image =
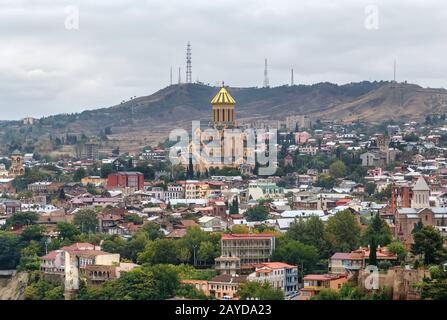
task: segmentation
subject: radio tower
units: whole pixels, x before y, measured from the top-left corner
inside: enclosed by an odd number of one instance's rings
[[[181,69],[179,66],[178,79],[178,84],[181,84]]]
[[[170,72],[170,84],[172,87],[173,83],[173,76],[172,71],[172,67],[171,65]]]
[[[265,59],[265,63],[264,78],[264,88],[269,88],[269,81],[267,67],[267,59]]]
[[[294,72],[292,67],[291,72],[291,84],[289,85],[294,86]]]
[[[191,55],[191,46],[189,40],[187,45],[186,62],[186,83],[192,83],[192,74]]]
[[[397,66],[397,62],[395,58],[394,63],[394,72],[393,81],[396,82],[396,78]]]

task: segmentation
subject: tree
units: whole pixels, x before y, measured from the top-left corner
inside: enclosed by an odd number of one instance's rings
[[[319,293],[312,297],[311,300],[341,300],[340,297],[339,292],[338,294],[335,290],[327,288],[324,288],[320,290]]]
[[[143,218],[139,216],[139,215],[135,213],[130,213],[132,214],[127,214],[124,219],[126,223],[127,222],[131,222],[137,225],[139,225],[143,224]]]
[[[304,244],[298,241],[293,240],[285,241],[279,241],[278,245],[273,254],[272,259],[274,261],[282,262],[286,262],[290,264],[295,265],[303,266],[305,273],[314,269],[317,262],[318,262],[319,256],[317,249],[313,246]]]
[[[333,188],[335,184],[335,180],[331,175],[325,174],[321,174],[319,177],[317,184],[318,187],[321,187],[325,189],[331,189]]]
[[[202,261],[206,263],[212,263],[214,259],[216,256],[216,252],[215,247],[212,242],[208,241],[203,241],[205,242],[201,242],[197,255],[198,260]]]
[[[429,268],[430,274],[431,279],[425,278],[423,282],[418,285],[421,290],[421,296],[423,299],[440,300],[447,300],[447,272],[442,265],[439,266],[433,266]]]
[[[404,262],[407,256],[407,251],[405,247],[401,242],[396,240],[396,241],[391,242],[387,247],[389,252],[397,255],[398,261],[403,262]]]
[[[248,226],[246,225],[238,224],[240,225],[233,225],[231,228],[231,233],[236,234],[246,234],[250,233],[250,230]]]
[[[376,184],[372,182],[368,182],[365,187],[365,192],[369,195],[373,195],[375,192],[376,188]]]
[[[179,254],[177,245],[174,240],[166,239],[156,239],[158,240],[148,242],[145,248],[141,253],[137,254],[137,259],[139,263],[144,263],[155,264],[166,263],[175,264],[179,262],[178,256]]]
[[[38,215],[37,213],[24,211],[25,212],[17,212],[13,214],[10,218],[6,220],[6,225],[7,227],[18,226],[25,226],[29,225],[36,224],[38,220]]]
[[[66,222],[58,222],[57,225],[56,230],[59,234],[58,237],[63,240],[72,240],[81,233],[80,232],[79,230],[74,224]]]
[[[139,234],[143,234],[148,240],[153,240],[160,239],[164,237],[164,233],[161,230],[159,225],[153,222],[149,222],[149,223],[144,224],[142,228],[138,231]]]
[[[287,239],[296,240],[308,245],[316,247],[321,257],[328,258],[331,253],[331,243],[327,239],[327,235],[325,230],[323,221],[317,216],[312,216],[306,219],[300,218],[295,222],[291,224],[289,229],[285,235]]]
[[[443,247],[443,238],[439,231],[432,226],[427,225],[418,231],[413,234],[414,243],[411,250],[413,254],[422,254],[424,257],[424,261],[425,265],[427,265],[438,262],[445,257],[445,250]]]
[[[237,294],[241,300],[253,299],[266,300],[284,300],[284,296],[283,292],[279,289],[275,289],[271,287],[270,283],[267,282],[250,281],[242,283],[238,286]]]
[[[85,169],[81,167],[82,168],[77,169],[74,173],[73,178],[74,181],[78,181],[78,182],[82,180],[87,174]]]
[[[100,174],[101,178],[105,179],[106,178],[110,175],[109,174],[116,172],[116,171],[113,165],[111,164],[103,164],[100,169]]]
[[[362,240],[365,245],[368,244],[370,247],[370,258],[369,263],[373,265],[377,265],[377,259],[376,250],[378,245],[382,246],[386,246],[391,242],[392,238],[391,232],[389,227],[387,223],[382,219],[380,217],[379,212],[373,216],[373,217],[367,228],[362,236]]]
[[[39,243],[33,240],[32,240],[29,245],[21,250],[21,255],[18,267],[18,271],[30,271],[39,270],[40,268],[41,261],[39,257],[38,258],[38,253],[40,249]]]
[[[25,300],[64,300],[63,291],[62,286],[57,286],[51,283],[43,278],[37,273],[31,273],[29,285],[25,288],[24,292]]]
[[[20,256],[20,241],[19,237],[12,233],[3,231],[0,231],[0,270],[15,269],[19,262]]]
[[[335,178],[341,178],[345,176],[346,174],[346,168],[344,163],[340,160],[337,160],[331,164],[329,168],[330,175],[334,177]]]
[[[249,221],[264,221],[268,219],[268,211],[266,207],[262,205],[257,205],[247,209],[247,211],[243,213],[248,222]]]
[[[326,230],[329,238],[332,242],[335,250],[346,252],[352,251],[358,247],[360,236],[360,227],[353,213],[349,210],[344,210],[338,212],[333,216],[329,218],[326,226]]]
[[[229,207],[229,213],[232,214],[239,214],[239,205],[237,197],[234,197],[232,201],[232,203]]]
[[[161,300],[162,299],[166,299],[174,296],[175,292],[179,286],[179,276],[175,266],[171,265],[158,265],[147,267],[143,267],[152,273],[154,278],[154,285],[156,289],[158,295],[157,299]]]
[[[96,217],[96,212],[90,209],[82,209],[75,213],[74,217],[73,222],[76,225],[80,228],[81,232],[95,232],[97,229],[98,225],[98,221]]]
[[[177,241],[180,251],[185,250],[182,248],[186,248],[189,252],[190,260],[191,263],[196,263],[198,256],[198,252],[203,242],[211,242],[214,247],[214,257],[220,256],[220,233],[215,233],[211,234],[204,231],[198,226],[189,227],[185,236],[181,239]],[[186,256],[186,252],[182,254]]]
[[[371,239],[370,246],[370,250],[368,262],[371,265],[377,265],[377,242],[376,237],[374,237]]]
[[[161,300],[173,297],[179,286],[178,274],[173,266],[165,265],[158,265],[156,266],[145,266],[134,269],[128,272],[123,273],[119,279],[106,281],[101,287],[94,288],[82,283],[78,295],[78,299],[83,300]]]
[[[66,198],[66,197],[65,193],[64,188],[61,188],[59,191],[58,199],[61,200],[65,200]]]

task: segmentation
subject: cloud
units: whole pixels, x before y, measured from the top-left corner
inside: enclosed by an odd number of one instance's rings
[[[324,81],[343,83],[354,81],[392,79],[394,58],[398,60],[398,79],[433,87],[445,87],[447,36],[447,2],[440,0],[419,1],[339,0],[300,1],[224,0],[208,1],[152,0],[148,1],[134,0],[67,1],[33,0],[0,0],[0,119],[17,119],[26,116],[39,116],[114,105],[132,96],[148,95],[169,84],[169,71],[172,65],[175,82],[179,66],[184,80],[186,42],[191,40],[193,57],[193,78],[213,85],[222,81],[233,86],[261,86],[263,81],[264,58],[268,58],[270,83],[274,86],[289,83],[290,68],[294,67],[295,83],[309,84]],[[378,30],[365,29],[365,8],[369,5],[377,6],[378,14]],[[65,28],[68,6],[76,6],[79,10],[79,29],[70,31]]]

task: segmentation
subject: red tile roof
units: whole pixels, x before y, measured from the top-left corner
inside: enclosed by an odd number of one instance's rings
[[[296,266],[281,262],[269,262],[265,263],[261,263],[259,266],[259,267],[267,267],[273,269],[293,268],[297,267]],[[257,267],[258,267],[258,265],[256,266]]]
[[[86,250],[83,248],[90,248],[94,249],[96,247],[92,244],[88,243],[75,243],[69,246],[65,246],[60,249],[63,250],[68,251],[79,250]]]
[[[347,276],[346,275],[334,274],[310,274],[305,276],[304,275],[304,280],[317,281],[325,281],[336,280],[342,278],[347,278]]]

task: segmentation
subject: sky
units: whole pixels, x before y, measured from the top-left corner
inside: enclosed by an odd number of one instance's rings
[[[190,40],[192,48],[192,79],[216,86],[224,80],[226,85],[237,87],[263,86],[264,58],[268,59],[269,86],[278,86],[290,83],[291,68],[294,68],[294,84],[310,84],[327,81],[340,84],[365,80],[393,80],[393,60],[397,60],[397,81],[406,81],[426,87],[447,88],[447,0],[315,0],[309,1],[288,0],[126,0],[0,0],[0,120],[20,119],[29,116],[37,117],[111,106],[135,96],[149,95],[169,85],[172,66],[174,83],[178,82],[178,67],[184,82],[186,44]]]

